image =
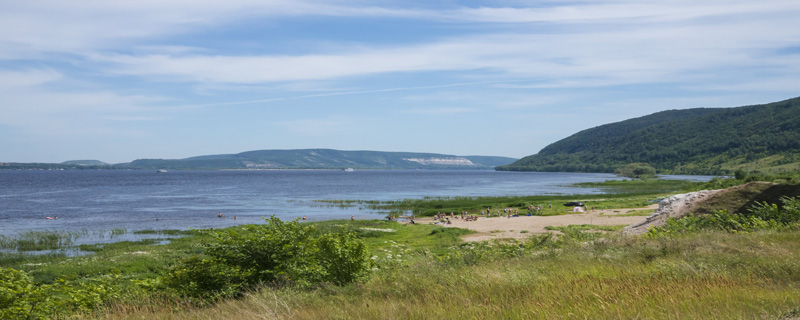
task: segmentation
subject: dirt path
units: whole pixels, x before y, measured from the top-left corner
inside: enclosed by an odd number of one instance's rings
[[[515,238],[526,238],[531,235],[549,232],[545,226],[560,226],[590,224],[597,225],[630,225],[643,222],[647,216],[626,216],[630,211],[637,210],[655,209],[659,206],[656,204],[645,208],[638,208],[607,210],[598,210],[586,213],[579,213],[554,216],[524,216],[508,218],[504,217],[480,218],[476,221],[465,221],[458,219],[451,219],[452,224],[441,226],[462,228],[476,231],[476,233],[461,237],[466,241],[481,241],[494,239]],[[436,221],[432,218],[416,219],[417,223],[429,224]],[[521,233],[524,229],[527,233]]]

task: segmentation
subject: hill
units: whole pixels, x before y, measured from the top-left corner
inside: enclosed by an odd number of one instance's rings
[[[509,165],[498,167],[497,170],[522,171],[587,172],[612,172],[616,168],[629,163],[648,163],[661,173],[676,174],[730,174],[737,170],[772,172],[796,171],[800,166],[800,110],[800,97],[775,103],[731,108],[702,108],[682,110],[669,110],[642,117],[604,125],[582,131],[545,147],[537,154],[525,157]]]
[[[138,159],[129,163],[114,165],[120,167],[172,169],[336,169],[345,168],[368,169],[491,169],[497,166],[508,164],[517,160],[513,158],[485,156],[460,156],[430,153],[363,151],[346,151],[327,149],[299,149],[295,150],[266,150],[250,151],[234,154],[207,155],[180,159]]]
[[[74,165],[93,166],[106,166],[110,165],[110,164],[97,160],[69,160],[71,161],[66,161],[61,163],[61,164],[70,165]]]

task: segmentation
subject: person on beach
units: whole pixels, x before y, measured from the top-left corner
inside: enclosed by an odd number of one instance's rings
[[[352,217],[351,215],[351,221],[354,221],[355,220],[353,215]]]

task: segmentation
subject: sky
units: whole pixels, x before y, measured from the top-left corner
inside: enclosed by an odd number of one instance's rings
[[[730,0],[454,1],[177,0],[93,1],[32,0],[0,2],[0,162],[53,162],[92,159],[118,164],[140,158],[176,159],[200,155],[235,153],[252,150],[321,148],[523,157],[581,130],[666,110],[705,107],[732,107],[773,102],[800,96],[800,0]]]

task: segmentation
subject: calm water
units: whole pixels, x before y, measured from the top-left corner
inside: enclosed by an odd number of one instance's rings
[[[123,228],[127,231],[222,227],[240,224],[263,222],[262,216],[275,215],[283,219],[292,219],[306,215],[312,220],[347,218],[354,214],[358,218],[383,218],[383,213],[355,208],[328,208],[311,205],[313,200],[393,200],[424,197],[564,194],[600,193],[600,190],[569,187],[573,183],[616,179],[615,175],[578,173],[531,173],[484,171],[393,171],[371,170],[349,172],[329,170],[245,171],[172,171],[168,172],[103,170],[99,171],[22,171],[0,170],[0,235],[10,236],[24,231],[43,230],[76,231],[84,230],[95,231]],[[706,181],[708,177],[688,177]],[[216,218],[220,211],[225,218]],[[45,219],[57,216],[57,220]]]

